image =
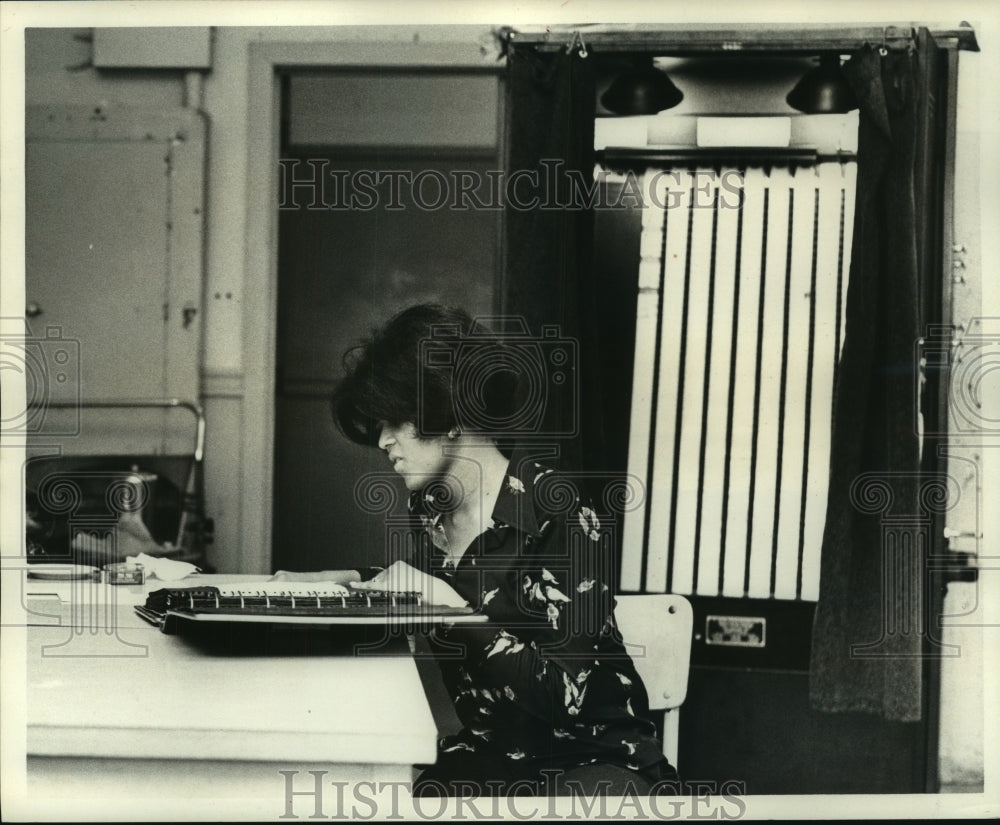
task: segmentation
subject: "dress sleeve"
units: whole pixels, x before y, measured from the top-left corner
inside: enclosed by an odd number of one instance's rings
[[[612,584],[614,555],[610,535],[604,532],[594,512],[586,507],[578,507],[567,516],[563,514],[542,524],[540,537],[524,535],[518,563],[496,585],[496,592],[485,592],[481,609],[491,617],[491,624],[455,626],[448,641],[464,644],[466,665],[475,676],[474,683],[490,686],[494,701],[514,701],[521,710],[541,718],[556,727],[569,726],[579,714],[588,693],[588,680],[594,668],[607,662],[603,638],[614,633]]]

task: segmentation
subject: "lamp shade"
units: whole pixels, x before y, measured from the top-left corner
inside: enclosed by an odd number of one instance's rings
[[[858,107],[856,98],[847,80],[841,71],[839,55],[828,54],[820,57],[820,65],[806,72],[786,97],[787,103],[796,110],[809,114],[822,114],[845,113]]]
[[[647,62],[626,71],[615,79],[601,97],[601,104],[608,110],[619,115],[636,115],[653,114],[674,107],[683,100],[683,94],[671,81],[665,73],[655,68],[652,57]]]

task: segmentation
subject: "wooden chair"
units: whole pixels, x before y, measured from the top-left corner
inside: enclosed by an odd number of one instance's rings
[[[693,619],[692,607],[684,596],[672,594],[618,595],[615,617],[627,649],[648,692],[650,710],[664,710],[663,744],[665,756],[675,768],[678,763],[679,709],[686,696],[689,670]]]

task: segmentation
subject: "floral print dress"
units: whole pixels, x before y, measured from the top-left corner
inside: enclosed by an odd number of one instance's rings
[[[423,541],[415,564],[445,580],[478,611],[490,617],[488,623],[442,626],[429,639],[464,730],[439,742],[441,754],[459,751],[520,762],[526,771],[577,766],[597,762],[613,763],[644,774],[652,781],[672,775],[655,734],[655,727],[644,715],[648,708],[647,693],[621,640],[613,619],[615,574],[613,537],[560,474],[531,460],[511,462],[488,525],[453,567],[447,557],[447,539],[435,496],[424,491],[410,495],[410,512],[419,519],[430,541]]]

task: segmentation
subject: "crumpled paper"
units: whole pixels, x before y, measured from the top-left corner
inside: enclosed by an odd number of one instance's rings
[[[136,556],[126,556],[126,564],[142,564],[146,577],[154,577],[163,581],[172,581],[182,579],[190,575],[200,572],[200,568],[192,564],[161,557],[155,557],[145,553],[140,553]]]

